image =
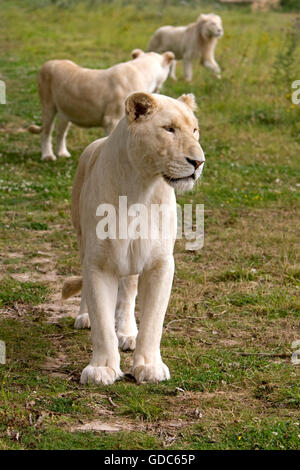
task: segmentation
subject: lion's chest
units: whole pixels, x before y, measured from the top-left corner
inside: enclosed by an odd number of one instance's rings
[[[174,239],[164,240],[147,240],[139,239],[135,240],[131,239],[132,240],[111,240],[109,243],[109,251],[110,255],[106,262],[110,265],[109,267],[120,277],[142,273],[145,269],[150,269],[155,260],[164,258],[169,256],[173,253]]]
[[[157,260],[172,256],[177,230],[176,202],[174,192],[168,185],[159,182],[152,191],[136,197],[120,196],[118,203],[113,205],[105,203],[93,207],[93,203],[86,205],[87,210],[83,212],[81,226],[88,228],[82,232],[84,245],[88,247],[86,251],[90,253],[90,261],[102,269],[111,271],[120,277],[142,273],[145,270],[150,269]],[[93,200],[99,200],[94,194]]]
[[[126,242],[116,247],[115,252],[115,261],[117,265],[117,269],[120,276],[135,274],[141,273],[149,262],[152,256],[153,252],[153,247],[151,243],[147,240],[138,239],[136,240],[126,240]]]

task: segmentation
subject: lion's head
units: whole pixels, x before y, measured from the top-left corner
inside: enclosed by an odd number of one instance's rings
[[[220,37],[224,34],[221,17],[212,13],[208,14],[201,14],[198,19],[197,21],[199,25],[200,32],[203,37],[207,39],[213,37],[219,38]]]
[[[153,72],[156,71],[157,82],[155,88],[151,91],[159,92],[163,84],[169,75],[172,62],[175,60],[175,56],[173,52],[167,51],[161,54],[154,52],[145,52],[140,49],[134,49],[131,53],[132,58],[137,66],[138,62],[141,69],[145,69],[145,64],[151,61],[151,68]]]
[[[197,120],[193,112],[196,107],[195,99],[192,94],[180,96],[177,100],[166,96],[137,92],[128,97],[125,104],[126,116],[129,132],[129,139],[128,143],[129,153],[135,161],[131,162],[140,168],[143,173],[155,177],[159,176],[172,187],[181,190],[191,190],[195,182],[201,175],[205,159],[203,151],[199,143],[199,132]]]

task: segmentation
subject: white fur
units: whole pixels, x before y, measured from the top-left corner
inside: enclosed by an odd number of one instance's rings
[[[219,78],[221,70],[214,57],[214,53],[217,41],[223,34],[222,20],[218,15],[212,14],[204,14],[200,15],[197,21],[186,26],[181,26],[177,27],[171,26],[165,26],[161,27],[155,32],[150,41],[147,49],[151,51],[161,52],[169,50],[174,52],[176,60],[183,60],[184,74],[184,78],[188,81],[192,80],[193,73],[192,66],[192,61],[196,59],[200,60],[203,65],[209,69]],[[176,79],[175,71],[176,67],[176,62],[174,61],[171,66],[171,78]]]
[[[132,52],[133,60],[119,64],[105,70],[96,70],[83,68],[68,60],[53,60],[46,62],[40,70],[38,80],[39,92],[42,108],[42,127],[32,125],[27,129],[34,134],[41,133],[42,160],[56,160],[52,147],[52,135],[56,114],[60,115],[56,133],[56,141],[57,153],[59,157],[70,157],[66,144],[66,137],[71,122],[81,127],[103,127],[108,134],[112,131],[124,113],[124,102],[128,95],[136,90],[148,92],[159,91],[168,76],[174,56],[173,52],[166,52],[162,55],[154,53],[145,53],[138,48]]]
[[[72,204],[72,219],[77,232],[83,272],[82,299],[77,325],[86,325],[86,314],[88,310],[91,325],[93,352],[90,364],[84,369],[81,379],[82,383],[91,382],[109,384],[121,376],[118,345],[123,349],[135,349],[132,372],[138,382],[156,382],[170,378],[169,370],[162,360],[160,352],[160,343],[164,318],[171,290],[174,269],[173,250],[176,233],[176,203],[172,179],[168,183],[166,178],[184,178],[188,181],[181,186],[190,190],[202,171],[204,155],[199,143],[198,123],[192,111],[195,105],[193,95],[184,95],[177,100],[164,96],[136,92],[125,101],[126,114],[109,137],[95,141],[85,150],[80,159],[73,187]],[[142,203],[150,210],[150,204],[165,204],[169,208],[171,233],[168,239],[151,239],[150,230],[148,239],[111,239],[99,240],[96,235],[96,210],[100,203],[113,204],[118,215],[118,203],[120,195],[127,195],[129,206],[134,203]],[[137,284],[141,317],[138,335],[134,315],[134,310]],[[68,282],[69,291],[74,293],[72,283]],[[81,284],[75,279],[74,283],[79,290]]]
[[[78,315],[75,321],[74,328],[77,329],[86,329],[90,328],[90,322],[88,313],[84,313]]]
[[[129,276],[125,278],[122,278],[119,282],[117,303],[115,315],[116,319],[116,329],[120,348],[124,351],[130,350],[134,350],[136,346],[136,338],[138,331],[135,319],[135,299],[137,294],[138,280],[138,276]]]
[[[122,377],[123,375],[119,368],[112,367],[96,366],[88,365],[83,371],[81,375],[81,383],[84,384],[92,383],[99,384],[110,385],[114,383],[118,379]]]

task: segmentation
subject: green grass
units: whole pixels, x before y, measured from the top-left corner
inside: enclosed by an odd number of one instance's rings
[[[1,280],[0,289],[0,306],[13,306],[15,302],[20,303],[35,305],[45,302],[48,297],[48,289],[46,285],[35,282],[19,282],[11,278],[5,278]]]
[[[155,2],[44,0],[3,0],[0,7],[5,20],[0,26],[0,79],[5,80],[7,88],[7,105],[0,105],[0,242],[1,264],[0,293],[0,339],[6,342],[7,365],[0,365],[0,449],[300,449],[299,404],[299,368],[291,363],[291,342],[299,338],[299,241],[300,107],[291,104],[291,81],[300,78],[300,54],[299,41],[291,48],[296,14],[282,11],[252,14],[248,7],[226,7],[211,1]],[[152,32],[161,24],[183,24],[194,20],[201,13],[214,10],[222,15],[225,33],[216,50],[216,57],[223,70],[222,80],[217,80],[196,63],[193,83],[167,81],[162,92],[174,97],[192,91],[197,98],[201,141],[207,160],[202,180],[193,192],[179,198],[180,205],[192,201],[205,205],[205,245],[199,253],[186,253],[183,241],[178,241],[175,250],[176,272],[162,340],[162,355],[171,372],[171,380],[160,384],[136,385],[129,376],[111,386],[81,386],[78,380],[91,355],[90,332],[73,330],[73,320],[68,313],[77,309],[79,299],[61,303],[59,299],[63,278],[81,273],[76,239],[71,225],[70,208],[71,187],[79,156],[86,145],[103,134],[103,130],[71,128],[68,138],[72,159],[58,159],[55,163],[41,162],[39,138],[24,131],[29,124],[42,122],[35,77],[42,62],[54,58],[68,58],[86,67],[106,67],[130,58],[130,51],[137,47],[145,48]],[[120,427],[119,432],[83,432],[77,429],[81,424],[99,421]],[[130,371],[132,355],[123,353],[122,370]]]
[[[204,428],[200,425],[196,426],[193,431],[193,435],[188,437],[193,440],[190,449],[204,450],[224,450],[231,449],[244,450],[248,449],[263,450],[282,450],[287,448],[291,450],[295,450],[299,449],[298,427],[292,422],[283,422],[279,420],[267,420],[263,422],[253,420],[247,424],[230,426],[222,432],[218,440],[216,440],[216,436],[206,433]]]

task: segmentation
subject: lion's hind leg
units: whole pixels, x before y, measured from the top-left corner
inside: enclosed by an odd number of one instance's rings
[[[57,111],[53,98],[51,88],[51,72],[48,65],[46,63],[40,71],[38,79],[38,85],[40,98],[42,109],[42,125],[41,138],[42,156],[42,160],[50,160],[55,161],[56,157],[53,151],[52,144],[52,135],[54,128]]]
[[[57,126],[56,135],[56,141],[57,155],[60,157],[67,157],[67,158],[71,156],[67,148],[66,142],[66,138],[68,130],[70,126],[70,122],[64,117],[61,114],[59,117],[59,121]]]
[[[84,289],[82,289],[82,294],[81,298],[80,309],[77,317],[75,321],[74,328],[77,329],[86,329],[90,328],[90,322],[87,305],[86,298],[84,291]]]
[[[56,110],[55,105],[51,104],[43,107],[43,121],[41,138],[42,154],[42,160],[46,160],[55,161],[56,157],[53,151],[52,144],[52,135],[55,123]]]

